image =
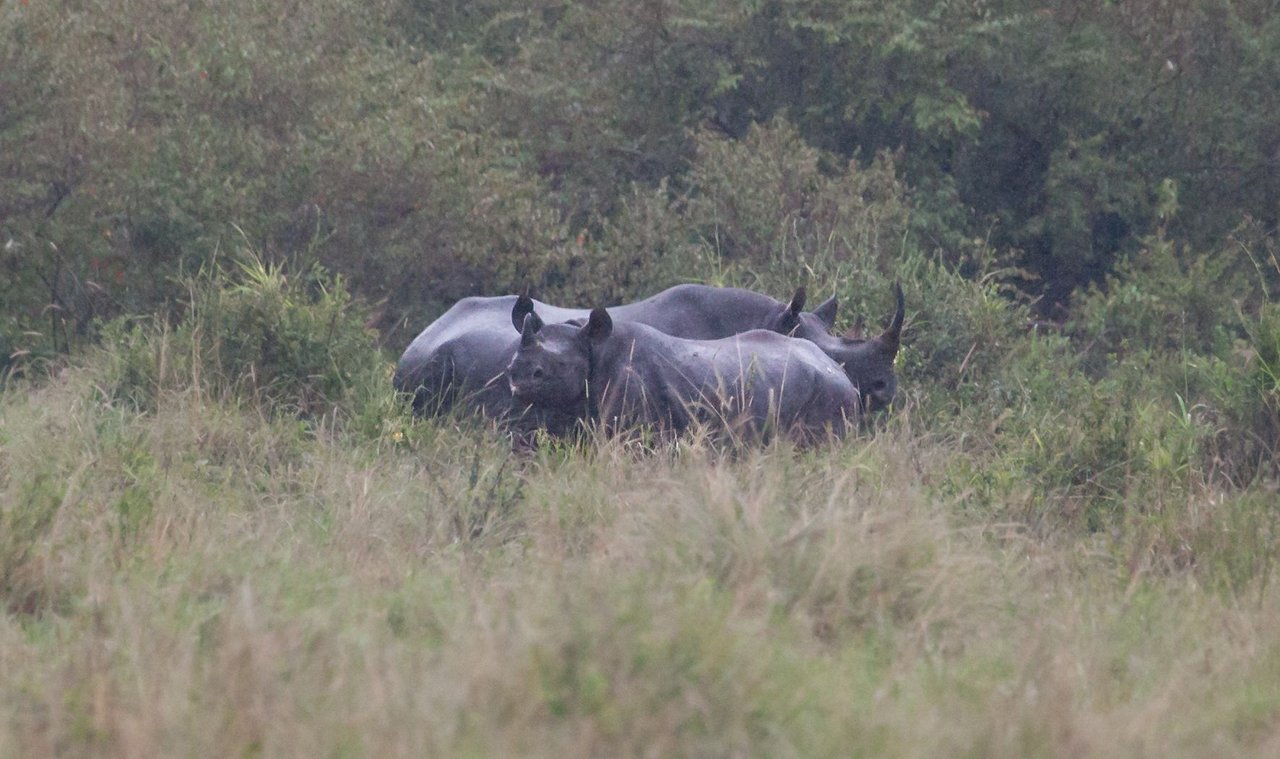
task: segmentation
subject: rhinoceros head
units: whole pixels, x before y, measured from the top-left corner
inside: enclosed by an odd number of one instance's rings
[[[904,296],[900,284],[894,283],[896,309],[888,327],[877,338],[864,338],[857,327],[842,336],[832,335],[830,331],[834,325],[838,304],[834,295],[810,312],[803,311],[805,300],[805,288],[800,288],[773,325],[774,330],[813,342],[843,368],[861,395],[864,412],[888,408],[896,394],[896,377],[894,365],[899,348],[905,312]]]
[[[519,345],[507,369],[511,393],[517,403],[569,411],[584,402],[590,376],[592,346],[607,338],[612,333],[612,321],[603,308],[595,308],[585,324],[575,323],[545,325],[535,312],[529,311],[523,318]]]

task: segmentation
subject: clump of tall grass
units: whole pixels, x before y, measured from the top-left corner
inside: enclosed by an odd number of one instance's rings
[[[351,405],[359,389],[371,385],[386,365],[377,350],[373,333],[365,327],[366,309],[351,297],[341,276],[331,276],[318,266],[291,272],[282,265],[267,262],[249,249],[228,263],[215,263],[187,281],[188,297],[175,324],[160,317],[118,318],[103,326],[97,388],[109,399],[151,409],[160,389],[193,386],[224,400],[248,398],[277,413],[314,417],[343,404]]]
[[[876,434],[802,452],[783,441],[762,448],[726,449],[689,435],[659,449],[622,438],[551,444],[517,458],[501,436],[451,421],[411,419],[372,434],[352,415],[312,424],[191,385],[165,384],[142,410],[91,389],[102,377],[97,356],[49,381],[0,396],[0,516],[3,520],[0,745],[24,755],[321,754],[667,754],[1009,756],[1102,750],[1184,752],[1226,744],[1237,755],[1265,755],[1272,711],[1280,602],[1263,562],[1250,564],[1218,527],[1197,533],[1203,555],[1239,562],[1214,570],[1152,570],[1146,537],[1133,533],[1112,546],[1084,532],[1041,536],[999,511],[973,513],[941,487],[967,452],[907,410]],[[1237,530],[1256,529],[1261,503],[1228,499]],[[1199,578],[1233,577],[1225,593],[1204,593]]]

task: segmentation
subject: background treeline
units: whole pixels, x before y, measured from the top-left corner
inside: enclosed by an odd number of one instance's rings
[[[460,295],[509,291],[525,283],[550,298],[615,300],[698,275],[685,259],[710,250],[722,262],[750,264],[855,259],[878,245],[881,261],[913,250],[964,267],[978,240],[1020,270],[1015,281],[1045,317],[1060,319],[1072,297],[1116,270],[1158,232],[1172,241],[1183,264],[1234,242],[1254,246],[1272,238],[1280,209],[1280,15],[1273,0],[797,2],[431,2],[427,0],[175,2],[171,1],[5,3],[0,23],[0,353],[48,354],[81,341],[98,317],[154,312],[180,292],[174,275],[193,272],[241,236],[271,259],[317,261],[348,276],[354,292],[382,305],[377,326],[398,342]],[[845,229],[851,203],[878,207],[869,228]]]

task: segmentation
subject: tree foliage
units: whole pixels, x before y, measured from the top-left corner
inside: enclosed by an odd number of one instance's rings
[[[0,14],[0,242],[0,336],[7,357],[61,351],[82,340],[98,317],[153,311],[180,296],[178,281],[242,233],[269,260],[315,261],[347,276],[354,292],[380,304],[375,323],[395,342],[458,296],[533,287],[549,295],[610,299],[693,274],[678,270],[711,234],[721,255],[746,251],[759,264],[794,243],[811,255],[818,243],[786,237],[843,233],[835,216],[864,220],[849,246],[878,245],[877,266],[890,270],[886,243],[966,267],[977,239],[1020,268],[1021,285],[1050,317],[1091,284],[1102,284],[1157,231],[1189,251],[1212,250],[1247,218],[1264,238],[1274,235],[1279,207],[1280,18],[1273,0],[916,0],[912,2],[811,0],[477,3],[418,0],[180,3],[163,0],[63,0],[6,6]],[[884,177],[891,166],[895,208],[880,220],[866,222],[880,190],[856,188],[860,177]],[[753,197],[811,191],[816,205],[757,216]]]

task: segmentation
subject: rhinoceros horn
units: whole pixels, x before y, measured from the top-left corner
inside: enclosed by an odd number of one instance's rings
[[[896,311],[889,326],[876,340],[883,352],[891,356],[896,356],[900,346],[901,329],[903,325],[905,313],[905,304],[903,292],[900,283],[895,282],[894,287],[896,302]]]

